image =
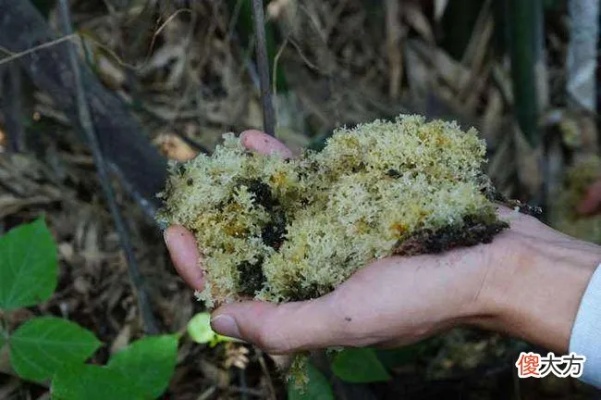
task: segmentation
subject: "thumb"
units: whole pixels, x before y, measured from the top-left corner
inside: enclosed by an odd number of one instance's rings
[[[350,330],[348,325],[353,324],[352,319],[344,317],[330,300],[331,296],[326,296],[308,301],[282,304],[277,304],[255,301],[228,304],[221,307],[214,312],[211,324],[214,330],[221,334],[251,342],[271,354],[281,354],[336,345],[345,345],[350,339]]]

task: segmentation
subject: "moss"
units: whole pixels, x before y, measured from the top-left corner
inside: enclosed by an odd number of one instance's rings
[[[288,160],[247,152],[233,134],[227,134],[212,156],[201,155],[185,164],[174,164],[163,197],[165,201],[159,217],[163,224],[181,224],[193,232],[203,253],[208,285],[200,297],[210,306],[248,296],[270,301],[289,301],[316,297],[334,289],[355,271],[373,260],[395,254],[411,255],[444,251],[456,247],[488,242],[507,225],[497,219],[491,193],[495,190],[480,169],[484,161],[485,145],[474,130],[463,133],[456,124],[439,121],[427,122],[418,116],[401,116],[394,122],[378,121],[335,132],[321,152],[307,151],[298,159]]]
[[[291,284],[284,292],[285,297],[290,301],[297,301],[310,299],[317,298],[325,294],[326,294],[334,289],[332,286],[326,286],[320,285],[315,282],[313,282],[306,286],[296,286]]]
[[[242,180],[241,185],[246,186],[249,193],[253,194],[254,198],[254,203],[263,207],[267,210],[271,210],[278,204],[272,195],[271,191],[271,187],[267,184],[258,179],[251,179],[249,180]]]
[[[249,296],[255,296],[256,293],[263,289],[263,285],[266,283],[266,279],[262,269],[263,260],[259,258],[256,262],[244,261],[237,265],[236,267],[239,273],[238,284],[238,294]]]
[[[284,240],[285,235],[286,231],[286,221],[285,214],[280,210],[272,212],[271,219],[263,228],[261,232],[261,237],[263,241],[266,245],[275,249],[275,250],[279,250],[280,247]]]

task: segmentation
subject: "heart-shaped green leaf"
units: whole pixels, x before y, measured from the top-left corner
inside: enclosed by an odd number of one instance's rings
[[[342,380],[353,383],[366,383],[390,380],[390,375],[379,360],[374,350],[367,348],[344,349],[336,355],[332,363],[332,371]]]
[[[415,363],[423,349],[427,347],[428,343],[426,340],[417,344],[407,346],[399,348],[382,350],[376,350],[377,357],[385,368],[389,370],[397,367],[404,366],[410,363]]]
[[[25,379],[39,381],[50,378],[61,369],[70,364],[81,364],[98,349],[101,344],[95,336],[90,332],[76,324],[60,318],[52,317],[40,317],[28,321],[19,327],[9,338],[11,364],[18,375]]]
[[[71,365],[58,372],[52,382],[51,391],[53,400],[72,400],[76,399],[97,400],[138,400],[147,399],[148,397],[138,390],[134,383],[137,379],[136,371],[130,371],[130,374],[126,375],[114,370],[95,365]]]
[[[213,347],[222,342],[238,341],[235,339],[220,335],[213,331],[210,324],[211,316],[209,312],[202,312],[197,314],[188,322],[187,329],[188,334],[193,341],[200,344],[208,344]]]
[[[211,317],[209,313],[205,312],[202,312],[197,314],[188,322],[187,327],[187,331],[189,335],[194,342],[202,344],[211,342],[217,334],[212,330],[210,323]]]
[[[13,229],[0,238],[0,309],[8,310],[35,305],[50,298],[57,286],[57,249],[54,241],[45,223],[41,218],[32,223],[23,225]]]
[[[165,335],[161,336],[151,336],[140,339],[114,355],[110,358],[107,368],[120,373],[124,376],[128,377],[135,373],[135,378],[131,383],[135,385],[139,391],[148,397],[155,398],[161,395],[167,387],[175,369],[177,355],[178,339],[176,335]]]

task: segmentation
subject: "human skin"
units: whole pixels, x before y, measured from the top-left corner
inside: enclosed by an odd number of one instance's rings
[[[601,179],[593,183],[588,189],[584,197],[579,205],[578,204],[577,210],[580,214],[585,215],[590,215],[597,214],[601,209]]]
[[[364,346],[396,347],[410,344],[458,326],[472,326],[504,333],[530,342],[558,353],[567,353],[571,331],[582,296],[593,272],[601,260],[601,247],[559,233],[532,217],[501,207],[498,211],[501,218],[509,222],[510,228],[495,237],[492,243],[457,249],[442,254],[407,257],[394,256],[378,260],[360,269],[334,291],[322,297],[307,301],[278,304],[256,301],[245,301],[223,305],[213,312],[211,325],[218,333],[251,342],[272,354],[282,354],[305,350],[337,346],[355,347]],[[194,289],[201,291],[205,283],[202,263],[193,234],[180,226],[171,226],[165,232],[165,240],[176,269],[182,278]],[[293,154],[277,140],[259,131],[246,131],[241,136],[244,147],[266,155],[275,152],[287,158]]]

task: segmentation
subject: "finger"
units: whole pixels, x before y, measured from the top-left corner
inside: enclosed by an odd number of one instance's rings
[[[173,263],[178,273],[188,285],[197,290],[202,290],[204,286],[204,273],[200,265],[201,258],[197,248],[195,237],[190,231],[181,226],[171,226],[164,231],[164,238]]]
[[[329,301],[329,295],[317,299],[301,302],[288,303],[279,305],[265,302],[252,301],[228,304],[221,307],[214,312],[211,324],[214,330],[224,335],[241,339],[255,344],[269,354],[283,354],[303,350],[323,348],[335,345],[350,345],[354,343],[344,343],[352,340],[346,327],[350,321],[337,311],[333,302]]]
[[[242,132],[240,137],[243,146],[250,150],[263,154],[271,155],[272,154],[278,154],[284,158],[292,158],[293,156],[292,152],[281,142],[273,137],[263,132],[256,130],[249,130]]]
[[[577,206],[577,210],[580,214],[587,215],[593,214],[599,211],[601,203],[601,180],[600,180],[591,185],[581,203]]]

